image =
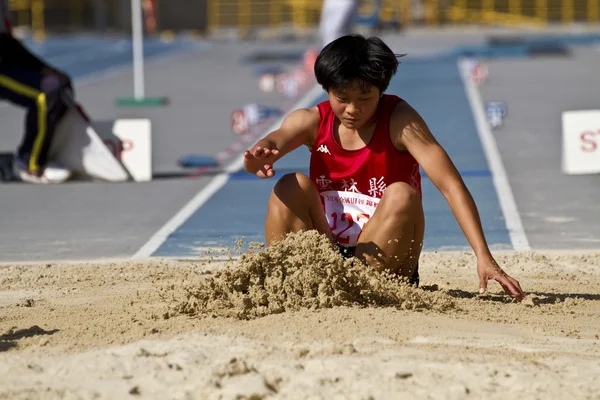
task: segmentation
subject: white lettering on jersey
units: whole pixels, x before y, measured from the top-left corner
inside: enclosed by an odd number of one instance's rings
[[[382,175],[379,179],[373,178],[369,179],[369,184],[370,188],[367,192],[373,197],[379,196],[380,197],[382,196],[387,186],[384,180],[385,179]]]
[[[357,187],[357,182],[352,178],[350,178],[350,181],[348,181],[344,179],[342,181],[342,189],[345,191],[360,193],[360,192]]]
[[[324,176],[326,175],[320,175],[320,177],[316,179],[316,182],[322,190],[324,190],[330,188],[331,188],[331,186],[332,180],[331,180]]]
[[[410,183],[413,188],[418,189],[419,187],[419,179],[420,168],[418,164],[415,164],[415,165],[413,168],[411,175],[411,181]]]

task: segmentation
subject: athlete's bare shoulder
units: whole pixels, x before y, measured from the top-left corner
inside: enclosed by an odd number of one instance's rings
[[[405,121],[412,118],[417,111],[405,100],[401,99],[396,105],[391,115],[391,123],[397,124],[400,122]]]
[[[318,126],[320,119],[319,111],[317,107],[313,107],[311,108],[300,108],[293,111],[286,117],[286,120],[295,125],[299,125],[307,128],[311,126]]]
[[[400,151],[407,151],[406,144],[406,140],[415,139],[426,141],[434,140],[425,122],[419,113],[407,102],[402,99],[396,106],[390,118],[390,136],[395,148]]]
[[[282,130],[290,130],[296,132],[303,133],[307,139],[305,144],[310,148],[317,134],[320,121],[320,114],[317,107],[312,107],[310,108],[303,108],[297,109],[290,113],[285,119],[282,125]]]

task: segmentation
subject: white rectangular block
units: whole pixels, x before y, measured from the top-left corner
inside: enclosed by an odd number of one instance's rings
[[[109,147],[113,147],[116,151],[115,155],[123,164],[133,179],[138,182],[150,181],[152,178],[152,164],[151,123],[149,119],[120,119],[115,121],[112,132],[119,142],[110,144],[106,139],[105,142]]]
[[[600,173],[600,110],[583,110],[579,111],[568,111],[562,113],[562,171],[566,174],[589,174]]]

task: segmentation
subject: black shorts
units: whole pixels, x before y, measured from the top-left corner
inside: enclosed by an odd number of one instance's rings
[[[356,246],[352,246],[346,247],[339,244],[337,244],[338,249],[341,255],[345,258],[349,258],[354,257],[355,254]],[[419,286],[419,270],[418,272],[419,267],[417,263],[417,266],[414,271],[412,276],[408,280],[411,285]]]

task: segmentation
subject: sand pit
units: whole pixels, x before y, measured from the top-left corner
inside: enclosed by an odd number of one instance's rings
[[[600,253],[562,253],[558,252],[496,253],[498,261],[519,281],[529,297],[520,304],[503,295],[498,284],[490,283],[490,295],[478,297],[475,257],[467,253],[425,253],[421,263],[421,288],[408,287],[330,253],[316,237],[302,237],[267,252],[257,250],[238,261],[187,260],[113,261],[98,263],[22,265],[0,266],[0,399],[276,399],[515,398],[548,398],[591,399],[600,397],[600,275]],[[306,254],[318,254],[311,260]]]

